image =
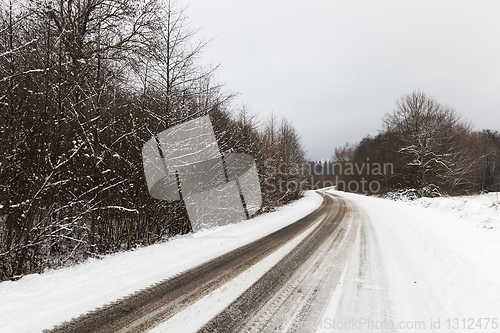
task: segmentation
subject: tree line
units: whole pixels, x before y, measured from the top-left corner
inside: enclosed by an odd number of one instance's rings
[[[196,38],[196,31],[190,28],[185,9],[179,9],[173,1],[145,0],[50,0],[18,2],[12,0],[1,4],[0,19],[0,281],[19,277],[114,252],[163,241],[174,235],[189,232],[190,226],[183,201],[169,203],[152,199],[148,193],[143,172],[141,150],[144,143],[155,134],[169,127],[203,115],[210,115],[222,151],[245,152],[255,157],[261,181],[277,182],[284,177],[299,177],[287,172],[279,173],[265,162],[292,164],[303,163],[305,158],[299,135],[289,121],[271,118],[261,122],[244,108],[235,109],[232,105],[234,94],[228,93],[214,79],[215,66],[203,65],[201,57],[206,42]],[[263,188],[263,212],[302,196],[300,191],[267,191]]]
[[[451,107],[441,104],[434,98],[420,91],[414,92],[401,96],[392,112],[385,115],[382,129],[378,135],[364,137],[359,143],[336,148],[333,157],[334,164],[341,165],[350,164],[366,168],[357,167],[361,172],[337,174],[340,184],[339,189],[347,191],[363,192],[362,187],[352,185],[349,190],[349,183],[357,185],[360,181],[377,183],[378,193],[409,191],[418,196],[458,195],[486,191],[500,191],[500,132],[491,130],[475,131],[470,123],[465,120]],[[370,166],[391,166],[383,172],[370,172]]]

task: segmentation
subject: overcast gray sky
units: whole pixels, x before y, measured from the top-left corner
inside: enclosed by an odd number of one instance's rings
[[[198,36],[212,41],[204,53],[204,62],[222,64],[217,77],[226,84],[228,89],[240,92],[237,102],[245,105],[262,119],[272,114],[288,118],[300,133],[309,158],[317,160],[330,158],[335,147],[351,142],[358,142],[367,134],[375,135],[381,129],[382,117],[393,109],[396,100],[402,95],[419,89],[443,103],[454,107],[457,112],[473,123],[478,130],[487,128],[500,130],[500,1],[496,0],[378,0],[374,1],[330,0],[178,0],[178,6],[188,6],[187,12],[193,28],[202,28]]]

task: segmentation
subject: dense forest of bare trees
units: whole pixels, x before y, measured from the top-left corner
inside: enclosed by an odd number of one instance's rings
[[[396,103],[396,106],[392,113],[388,113],[383,120],[383,128],[376,137],[366,136],[359,144],[346,146],[335,149],[333,161],[339,165],[354,164],[360,172],[342,173],[338,179],[343,181],[338,189],[347,190],[348,182],[377,182],[379,193],[410,190],[416,195],[425,196],[433,196],[445,194],[457,194],[476,193],[480,191],[500,191],[500,133],[490,130],[474,131],[471,124],[461,118],[453,109],[438,102],[433,98],[420,91],[416,91],[401,97]],[[360,193],[362,188],[352,185]]]
[[[277,121],[273,118],[260,122],[242,107],[239,111],[231,110],[231,98],[213,78],[214,67],[202,65],[200,58],[205,42],[198,40],[188,24],[185,11],[176,7],[172,1],[142,0],[49,0],[16,2],[12,0],[1,4],[0,20],[0,281],[10,279],[113,252],[161,241],[176,234],[189,232],[190,227],[182,201],[171,203],[154,200],[148,194],[142,167],[141,147],[152,135],[181,122],[210,114],[222,151],[247,152],[256,158],[261,180],[276,184],[283,177],[300,177],[290,172],[270,167],[271,163],[296,165],[304,163],[305,154],[296,131],[286,120]],[[301,192],[276,188],[275,192],[263,189],[264,210],[300,197]]]

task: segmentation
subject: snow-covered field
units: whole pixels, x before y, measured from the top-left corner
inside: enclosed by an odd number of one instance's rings
[[[489,229],[500,229],[500,193],[489,193],[486,194],[470,196],[454,197],[428,198],[423,198],[410,202],[414,205],[436,209],[454,216],[457,219],[470,222],[476,226]]]
[[[479,196],[425,199],[403,202],[332,191],[351,201],[363,211],[374,233],[383,270],[393,321],[398,331],[421,332],[477,331],[484,332],[500,332],[500,194],[488,194]],[[309,191],[305,198],[278,211],[232,225],[174,238],[168,242],[110,256],[102,260],[91,260],[81,265],[24,277],[16,282],[0,282],[0,332],[37,332],[144,288],[265,235],[303,217],[319,206],[322,200],[318,194]],[[351,283],[348,270],[333,294],[318,331],[331,333],[342,290],[349,290]],[[351,320],[368,323],[369,313],[360,312],[360,316]],[[364,283],[364,287],[376,289],[380,286]]]

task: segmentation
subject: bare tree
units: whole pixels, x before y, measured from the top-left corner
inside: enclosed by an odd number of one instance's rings
[[[345,145],[340,147],[336,147],[334,150],[334,155],[333,153],[332,161],[336,163],[344,163],[349,162],[354,160],[354,155],[356,147],[356,145],[354,144],[346,143]]]
[[[202,66],[199,61],[203,50],[208,42],[196,38],[196,31],[190,28],[185,8],[178,8],[174,0],[166,0],[164,5],[156,9],[154,13],[155,17],[154,34],[147,42],[148,54],[144,57],[134,59],[132,65],[143,85],[145,93],[149,92],[148,97],[155,102],[157,111],[152,115],[162,120],[164,128],[189,119],[193,116],[200,116],[207,113],[213,107],[212,103],[221,103],[226,97],[213,98],[220,93],[220,85],[214,84],[211,75],[217,66]]]
[[[396,149],[404,156],[408,175],[412,178],[411,183],[424,194],[429,195],[438,193],[439,189],[451,191],[461,187],[465,187],[471,182],[470,175],[478,165],[478,155],[472,153],[468,141],[472,134],[472,128],[470,124],[462,119],[452,108],[439,103],[433,98],[426,95],[422,92],[416,91],[401,97],[396,103],[396,107],[392,113],[386,115],[384,119],[384,130],[399,137],[400,145]]]

